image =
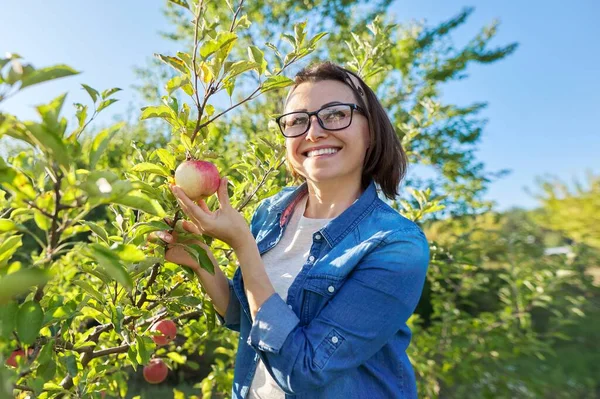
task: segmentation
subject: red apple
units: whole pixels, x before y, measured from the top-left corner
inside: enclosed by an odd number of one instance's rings
[[[155,343],[160,346],[166,345],[174,339],[177,333],[177,328],[175,323],[171,320],[167,319],[164,319],[157,322],[151,327],[150,331],[153,332],[152,338]]]
[[[219,173],[215,165],[209,162],[197,160],[187,160],[180,164],[175,171],[175,184],[180,187],[189,198],[195,201],[202,199],[214,194],[217,190],[220,184],[220,180]]]
[[[25,353],[23,349],[16,349],[18,350],[14,350],[10,356],[6,361],[6,365],[12,367],[16,368],[17,366],[17,356],[19,356],[24,359],[26,357]],[[34,351],[31,348],[28,351],[30,355]]]
[[[158,384],[164,381],[168,374],[168,369],[167,365],[163,361],[163,359],[155,358],[150,360],[149,364],[143,368],[143,375],[145,380],[149,383],[154,384]]]

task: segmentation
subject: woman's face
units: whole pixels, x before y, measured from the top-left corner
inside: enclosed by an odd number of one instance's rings
[[[295,170],[309,181],[320,183],[330,182],[337,184],[343,184],[347,182],[360,184],[364,159],[369,143],[369,132],[367,118],[355,110],[353,113],[351,125],[341,130],[331,131],[323,129],[318,122],[314,114],[310,119],[310,128],[305,134],[291,138],[286,138],[286,154],[288,161]],[[315,82],[304,82],[297,86],[289,98],[284,113],[299,111],[316,111],[327,105],[338,103],[345,103],[358,104],[352,89],[342,82],[330,80]],[[332,154],[330,150],[322,155],[310,151],[320,148],[330,148],[338,151]]]

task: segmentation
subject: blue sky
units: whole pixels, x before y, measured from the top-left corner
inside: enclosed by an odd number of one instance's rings
[[[496,200],[499,210],[515,206],[530,208],[536,206],[537,201],[524,191],[524,187],[535,188],[535,177],[552,175],[567,181],[584,178],[586,170],[600,173],[600,132],[597,126],[597,114],[600,108],[600,47],[597,42],[600,37],[600,1],[580,0],[568,3],[551,0],[493,2],[478,0],[469,3],[445,0],[397,0],[390,9],[399,21],[424,19],[432,25],[456,15],[464,6],[475,6],[475,11],[466,25],[459,29],[454,36],[457,43],[463,43],[494,18],[501,22],[495,45],[502,45],[515,41],[521,44],[516,53],[503,61],[491,65],[469,67],[469,78],[444,87],[444,100],[462,105],[485,100],[490,104],[482,115],[489,120],[477,155],[489,170],[510,169],[513,173],[492,185],[486,199]],[[171,53],[178,50],[173,44],[160,38],[156,32],[170,30],[160,11],[163,1],[104,1],[57,0],[50,2],[5,2],[0,15],[0,53],[16,52],[38,67],[62,62],[82,71],[82,75],[30,88],[2,104],[1,109],[24,118],[34,118],[33,106],[47,101],[68,90],[67,103],[86,102],[88,98],[78,84],[86,83],[100,90],[116,86],[125,89],[117,97],[121,99],[97,123],[108,123],[118,114],[135,115],[139,106],[131,85],[135,83],[133,66],[141,66],[156,52]]]

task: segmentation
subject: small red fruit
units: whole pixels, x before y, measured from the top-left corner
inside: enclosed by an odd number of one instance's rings
[[[163,359],[155,358],[150,360],[149,364],[143,368],[143,375],[145,380],[149,383],[154,384],[158,384],[164,381],[168,374],[168,369],[167,365],[163,361]]]
[[[175,172],[175,184],[180,187],[189,198],[195,201],[202,199],[214,194],[217,190],[220,184],[220,178],[219,173],[215,165],[209,162],[197,160],[188,160],[181,163],[177,168]]]
[[[16,368],[17,366],[17,356],[19,356],[24,359],[26,357],[25,353],[23,349],[16,349],[18,350],[14,350],[10,356],[6,361],[6,365],[12,367]],[[30,355],[34,351],[31,348],[28,351]]]
[[[177,333],[177,326],[172,320],[164,319],[157,322],[151,327],[150,331],[157,334],[152,334],[152,338],[155,343],[160,346],[166,345],[174,339]]]

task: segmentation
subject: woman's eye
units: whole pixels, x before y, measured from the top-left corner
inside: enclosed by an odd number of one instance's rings
[[[344,118],[346,116],[344,112],[342,111],[331,111],[326,114],[325,117],[326,120],[335,120]]]
[[[295,117],[297,118],[293,118],[286,124],[289,126],[295,126],[302,125],[306,124],[306,118],[304,117]]]

